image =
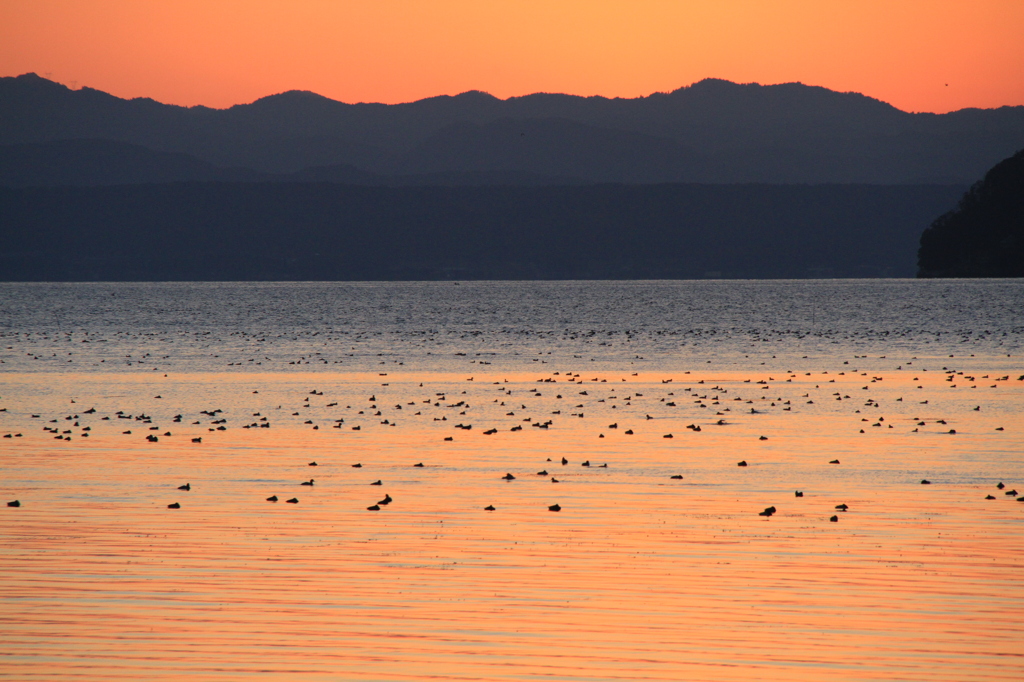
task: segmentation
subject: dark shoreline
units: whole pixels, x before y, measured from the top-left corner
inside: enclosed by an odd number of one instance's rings
[[[372,187],[317,183],[172,183],[102,187],[0,188],[0,281],[341,281],[615,279],[780,279],[914,276],[920,235],[930,222],[953,206],[965,188],[958,185],[724,185],[686,184],[513,187]]]

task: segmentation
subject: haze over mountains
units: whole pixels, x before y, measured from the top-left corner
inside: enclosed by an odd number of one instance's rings
[[[1024,107],[960,111],[942,115],[906,113],[870,97],[796,84],[764,86],[708,79],[673,92],[626,100],[541,93],[502,101],[479,91],[404,104],[345,104],[308,92],[288,92],[222,110],[161,104],[150,99],[124,100],[91,88],[74,90],[32,74],[0,79],[0,184],[9,186],[90,185],[178,181],[249,181],[332,182],[368,185],[513,185],[692,182],[711,183],[770,183],[967,184],[1024,145]]]

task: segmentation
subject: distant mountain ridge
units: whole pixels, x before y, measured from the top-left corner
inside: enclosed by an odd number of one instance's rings
[[[85,169],[91,162],[100,177],[163,183],[166,179],[255,181],[294,174],[358,184],[550,184],[614,182],[967,184],[1024,144],[1024,107],[958,111],[943,115],[907,113],[863,95],[798,84],[764,86],[709,79],[674,91],[633,99],[537,94],[501,100],[478,91],[403,104],[345,104],[309,92],[287,92],[223,110],[167,105],[145,98],[126,100],[89,88],[74,90],[32,74],[0,79],[0,145],[19,145],[2,149],[0,183],[25,185],[7,178],[30,178],[39,185],[81,184],[55,166],[47,177],[44,156],[58,152]],[[84,143],[68,144],[74,139],[126,143],[164,154],[158,159],[127,147],[92,143],[96,157],[88,160]]]

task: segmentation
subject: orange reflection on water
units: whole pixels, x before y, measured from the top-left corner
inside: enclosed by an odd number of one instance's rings
[[[1024,666],[1017,606],[1024,594],[1019,533],[1024,506],[994,487],[999,479],[1024,491],[1024,387],[1011,381],[951,387],[944,377],[892,372],[870,376],[815,373],[650,375],[521,373],[474,377],[439,374],[343,375],[136,375],[5,375],[3,493],[23,506],[4,510],[0,551],[0,671],[14,679],[198,679],[511,680],[545,676],[568,680],[791,679],[892,680],[1019,679]],[[42,427],[71,431],[71,441],[58,440]],[[365,509],[387,495],[395,501],[376,512]]]

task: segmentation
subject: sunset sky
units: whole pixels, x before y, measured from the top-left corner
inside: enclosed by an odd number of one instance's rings
[[[866,94],[909,111],[945,112],[962,108],[1024,104],[1024,0],[707,0],[699,2],[656,0],[439,0],[419,2],[412,0],[0,0],[0,77],[34,72],[73,87],[89,86],[123,97],[150,97],[166,103],[225,107],[287,90],[309,90],[342,101],[402,102],[478,89],[503,98],[537,92],[632,97],[673,90],[708,77],[767,84],[795,81]]]

